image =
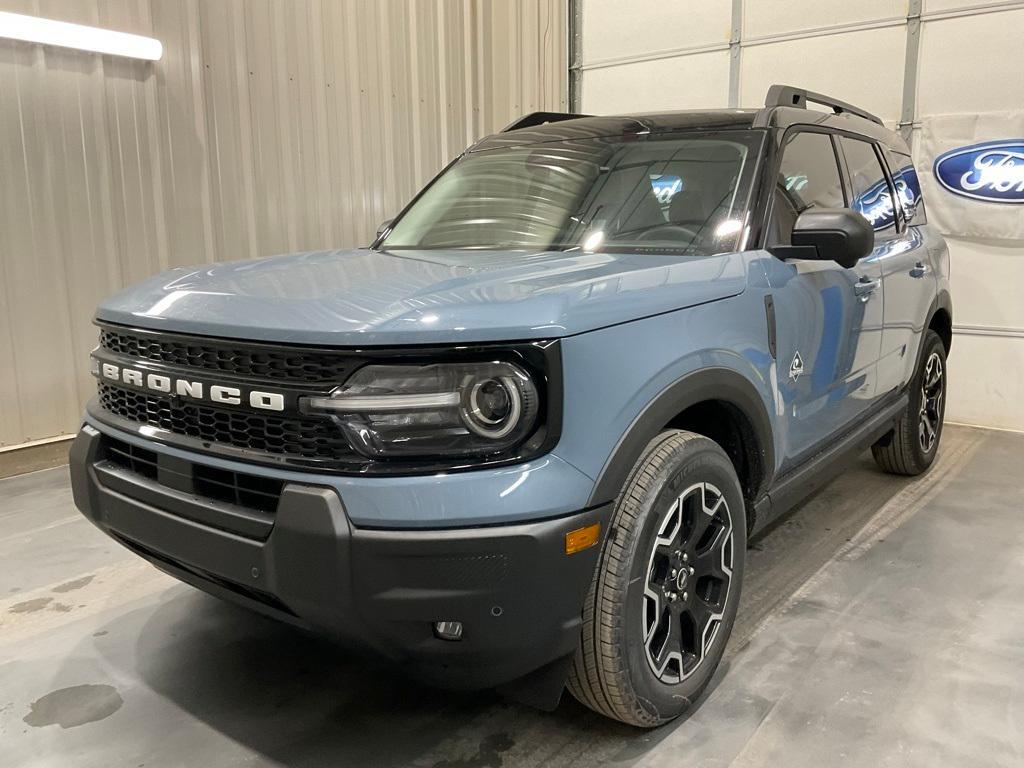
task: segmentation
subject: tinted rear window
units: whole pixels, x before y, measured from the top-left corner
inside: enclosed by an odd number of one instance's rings
[[[890,187],[874,145],[866,141],[843,137],[842,142],[850,178],[852,193],[851,208],[861,213],[872,226],[878,236],[888,236],[896,233],[896,216]]]
[[[910,156],[903,153],[888,151],[887,158],[896,189],[897,198],[901,205],[908,226],[925,225],[927,222],[921,188],[917,173]]]

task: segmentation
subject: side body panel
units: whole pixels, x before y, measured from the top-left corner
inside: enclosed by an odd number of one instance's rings
[[[908,229],[887,244],[879,260],[883,270],[884,296],[884,332],[882,340],[882,355],[879,366],[879,386],[885,393],[905,386],[913,374],[923,333],[929,319],[928,313],[936,294],[936,271],[927,242],[928,234],[922,226]]]
[[[719,381],[728,381],[752,394],[744,398],[745,411],[756,407],[760,413],[750,414],[756,422],[766,424],[763,437],[770,476],[780,447],[776,439],[783,432],[776,427],[775,363],[768,351],[766,318],[763,297],[764,271],[756,254],[747,254],[747,272],[752,286],[740,296],[563,340],[565,402],[561,439],[554,453],[596,480],[602,480],[613,461],[631,464],[632,452],[617,455],[617,450],[636,426],[650,438],[677,414],[669,412],[660,424],[643,424],[640,419],[650,405],[675,384],[695,374],[713,371]],[[602,482],[588,504],[602,503],[619,490]],[[726,395],[710,391],[709,397]]]
[[[785,433],[777,439],[783,447],[778,461],[782,473],[794,467],[838,433],[853,427],[884,395],[877,379],[884,324],[884,289],[882,277],[882,247],[848,270],[831,261],[783,261],[761,251],[767,282],[772,292],[777,325],[778,389],[781,404],[777,428]],[[798,109],[777,109],[772,116],[772,140],[768,142],[752,215],[751,241],[765,248],[771,238],[774,195],[787,138],[798,133],[825,133],[837,138],[837,166],[846,187],[844,165],[838,143],[840,133],[873,124],[859,118]],[[848,189],[844,193],[848,204],[850,199]]]
[[[913,373],[917,357],[916,353],[928,318],[928,311],[935,294],[935,278],[924,242],[924,234],[919,226],[907,226],[902,200],[908,200],[921,193],[917,182],[912,190],[904,179],[899,190],[893,175],[896,156],[885,143],[875,144],[875,164],[863,162],[865,142],[843,137],[844,172],[854,208],[862,212],[876,230],[876,246],[871,258],[880,270],[884,295],[883,330],[878,368],[878,390],[883,395],[902,388]],[[868,187],[858,195],[855,177]]]
[[[879,280],[881,272],[874,255],[851,269],[845,269],[833,262],[797,261],[784,262],[765,253],[764,261],[768,282],[773,294],[777,323],[778,385],[782,416],[778,426],[782,431],[783,455],[779,470],[785,471],[814,451],[821,443],[848,426],[877,401],[877,368],[882,332],[883,299],[881,288],[868,295],[858,297],[856,285],[860,279]]]

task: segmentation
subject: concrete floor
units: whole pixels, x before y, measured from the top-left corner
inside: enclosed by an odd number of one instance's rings
[[[215,600],[165,577],[97,532],[72,507],[65,469],[0,480],[0,763],[4,766],[131,766],[433,766],[449,768],[558,765],[595,766],[903,766],[1024,765],[1024,435],[948,427],[937,465],[924,481],[883,476],[867,456],[752,546],[741,614],[727,659],[696,714],[651,733],[638,731],[596,717],[567,697],[555,713],[541,713],[503,702],[491,693],[453,694],[417,687],[375,662],[350,658],[343,649]]]

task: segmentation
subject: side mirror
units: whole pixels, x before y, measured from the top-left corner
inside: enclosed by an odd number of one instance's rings
[[[377,229],[375,239],[379,239],[390,227],[394,220],[393,218],[387,219],[382,222]]]
[[[806,211],[799,216],[792,232],[791,245],[772,249],[773,253],[781,258],[820,260],[831,260],[846,268],[854,267],[860,259],[870,254],[874,247],[874,230],[862,215],[848,208],[819,208]]]

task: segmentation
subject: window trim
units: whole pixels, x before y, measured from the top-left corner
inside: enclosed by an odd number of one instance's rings
[[[889,155],[893,153],[891,149],[877,144],[876,151],[881,158],[884,171],[888,177],[896,216],[898,234],[902,235],[906,233],[909,227],[906,216],[906,212],[904,208],[902,200],[897,193],[895,175],[892,166],[889,162]]]
[[[906,219],[906,210],[903,205],[902,199],[897,196],[900,210],[904,217],[904,224],[903,233],[907,232],[912,227],[918,227],[927,225],[927,215],[923,192],[917,167],[909,150],[905,153],[899,150],[888,147],[883,147],[882,152],[887,164],[890,156],[895,159],[906,158],[915,178],[920,197],[915,210],[915,218],[921,217],[913,223]],[[895,173],[890,165],[889,170],[893,185],[895,189]],[[896,170],[901,170],[905,166],[901,165]]]
[[[758,190],[760,217],[760,225],[756,234],[756,243],[748,247],[756,249],[766,249],[770,246],[771,220],[774,213],[774,186],[781,164],[781,160],[785,144],[793,132],[813,132],[831,134],[836,150],[842,152],[842,143],[837,141],[838,137],[845,137],[875,145],[876,157],[881,156],[882,168],[890,188],[890,193],[894,194],[894,179],[882,152],[883,141],[848,129],[820,124],[798,122],[775,130],[776,139],[773,143],[771,162],[764,164]],[[878,238],[879,241],[884,242],[906,232],[909,226],[925,226],[927,222],[927,213],[925,208],[925,221],[904,227],[900,233]],[[845,153],[840,166],[840,173],[845,176],[847,172]],[[916,175],[920,176],[917,166],[913,163],[911,154],[907,152]],[[901,151],[890,147],[890,151],[899,154],[905,154]]]
[[[841,150],[836,137],[842,133],[829,127],[810,124],[795,124],[786,128],[782,133],[776,154],[771,164],[771,172],[767,178],[767,183],[771,185],[766,212],[763,221],[760,247],[765,249],[778,244],[770,241],[772,230],[771,224],[775,208],[775,184],[785,155],[787,144],[799,133],[814,133],[823,134],[829,137],[832,146],[834,159],[844,201],[844,207],[849,207],[851,198],[848,193],[844,173],[844,163],[839,154]]]
[[[894,219],[895,227],[891,234],[880,233],[875,230],[875,243],[884,242],[898,237],[905,233],[906,228],[903,222],[902,207],[895,194],[895,186],[883,154],[877,141],[854,134],[847,134],[844,138],[868,144],[873,151],[889,190],[890,198],[894,207]],[[848,200],[847,206],[852,208],[851,204],[854,197],[853,183],[843,142],[837,142],[842,154],[842,167],[845,179],[844,184],[848,185]]]

